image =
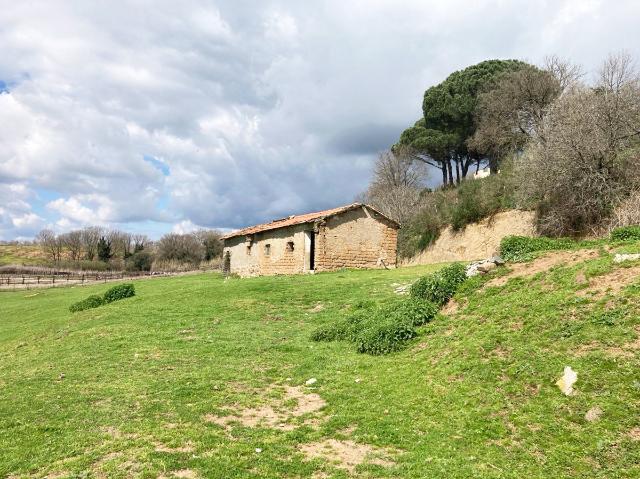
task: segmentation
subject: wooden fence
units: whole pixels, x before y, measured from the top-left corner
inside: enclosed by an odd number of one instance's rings
[[[39,274],[27,274],[23,273],[3,274],[0,273],[0,289],[25,289],[43,287],[50,287],[70,285],[75,285],[94,284],[98,282],[104,282],[131,279],[152,276],[156,274],[146,272],[140,273],[112,272],[76,272],[56,271]]]

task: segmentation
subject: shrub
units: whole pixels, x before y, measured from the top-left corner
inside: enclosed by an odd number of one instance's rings
[[[379,313],[373,316],[363,324],[363,328],[358,335],[355,341],[358,352],[376,355],[386,354],[403,348],[406,342],[416,336],[416,332],[414,327],[408,320],[401,320],[396,316],[385,316],[381,309]]]
[[[366,309],[362,309],[345,318],[338,320],[317,329],[312,333],[311,338],[314,341],[354,341],[360,332],[362,325],[370,316],[375,314],[375,310]]]
[[[624,241],[635,240],[640,240],[640,226],[628,226],[624,227],[615,228],[611,233],[611,239],[614,240]]]
[[[126,267],[127,271],[150,271],[153,263],[153,257],[151,253],[147,251],[141,250],[128,257],[126,261]]]
[[[99,307],[105,303],[104,299],[100,296],[96,295],[91,295],[85,299],[75,303],[70,306],[69,310],[72,312],[77,312],[82,311],[88,309]]]
[[[439,310],[437,305],[430,301],[414,298],[410,298],[395,305],[391,305],[384,308],[385,315],[394,317],[399,321],[406,321],[410,324],[415,327],[423,325],[432,320],[437,314]]]
[[[458,287],[466,278],[465,269],[464,264],[456,263],[443,268],[436,272],[421,278],[412,285],[410,292],[412,297],[430,301],[440,306],[446,303],[455,293]]]
[[[113,287],[106,291],[103,297],[105,303],[108,303],[126,298],[131,297],[135,295],[135,290],[134,285],[130,283],[120,284]]]
[[[551,238],[541,237],[508,236],[502,239],[500,246],[500,252],[503,259],[512,261],[526,259],[531,253],[539,251],[556,250],[570,249],[576,246],[576,242],[570,239],[564,238],[555,239]]]

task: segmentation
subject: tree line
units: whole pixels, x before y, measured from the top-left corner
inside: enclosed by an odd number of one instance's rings
[[[203,229],[187,234],[167,233],[157,241],[151,241],[147,235],[130,233],[116,229],[109,229],[98,226],[89,226],[84,228],[59,234],[47,229],[40,231],[35,240],[50,262],[85,269],[123,269],[139,271],[185,269],[191,269],[206,261],[212,261],[221,256],[222,248],[221,233],[216,230]]]
[[[552,236],[596,234],[614,226],[640,222],[640,164],[640,77],[629,54],[611,54],[591,79],[576,64],[551,56],[539,67],[516,60],[488,60],[453,73],[441,83],[426,90],[422,101],[423,117],[401,133],[398,142],[380,155],[375,163],[372,181],[362,197],[405,225],[401,237],[410,255],[432,241],[443,226],[461,227],[504,208],[535,209],[539,233]],[[440,171],[442,185],[433,191],[425,188],[429,166]],[[465,181],[469,174],[485,167],[491,171],[491,177],[471,182]]]

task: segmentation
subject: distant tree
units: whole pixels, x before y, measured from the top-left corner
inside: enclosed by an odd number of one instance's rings
[[[100,261],[107,262],[111,259],[112,255],[111,242],[107,237],[103,236],[99,240],[97,246],[97,256]]]
[[[81,236],[86,259],[91,261],[95,259],[98,253],[98,244],[100,240],[104,233],[104,229],[100,227],[94,226],[86,227],[81,230]]]
[[[134,253],[129,257],[127,258],[125,266],[128,271],[150,271],[153,263],[153,255],[147,251],[141,250]]]
[[[141,234],[137,234],[132,236],[132,239],[134,246],[133,252],[135,253],[143,250],[146,246],[150,244],[150,240],[149,239],[146,235]]]
[[[443,185],[458,183],[466,176],[471,165],[480,162],[483,156],[468,147],[467,141],[475,132],[475,114],[479,94],[483,91],[499,76],[507,72],[518,70],[527,64],[516,60],[488,60],[453,73],[441,83],[426,90],[423,101],[423,117],[402,133],[398,144],[411,148],[414,153],[414,159],[441,169]]]
[[[77,261],[81,258],[83,249],[82,232],[79,230],[74,230],[59,236],[59,239],[69,255],[69,258],[73,261]]]
[[[59,237],[51,230],[45,229],[40,231],[36,237],[36,241],[40,246],[43,251],[51,260],[56,262],[61,260],[63,244]]]
[[[193,234],[184,234],[170,233],[163,236],[157,243],[158,258],[162,260],[171,260],[186,263],[198,264],[204,256],[204,247],[201,241]]]
[[[375,162],[372,180],[368,188],[362,197],[363,201],[375,207],[388,216],[402,223],[412,215],[420,197],[421,192],[424,188],[427,175],[426,167],[423,163],[415,162],[406,147],[400,147],[393,151],[386,151],[381,153]]]
[[[112,229],[107,233],[107,237],[111,244],[112,250],[112,255],[115,257],[120,257],[124,259],[128,258],[132,253],[133,245],[132,238],[132,234],[122,231],[116,229]]]
[[[201,229],[193,233],[201,243],[204,249],[203,258],[206,261],[222,256],[223,244],[221,238],[221,232],[214,230]]]

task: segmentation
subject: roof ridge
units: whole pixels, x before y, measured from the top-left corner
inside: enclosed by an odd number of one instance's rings
[[[345,212],[354,209],[362,207],[367,207],[381,216],[399,226],[399,223],[385,215],[375,208],[365,203],[354,202],[350,204],[324,210],[296,215],[292,215],[282,218],[239,229],[222,236],[222,240],[238,236],[249,235],[265,231],[268,231],[294,225],[307,223]]]

